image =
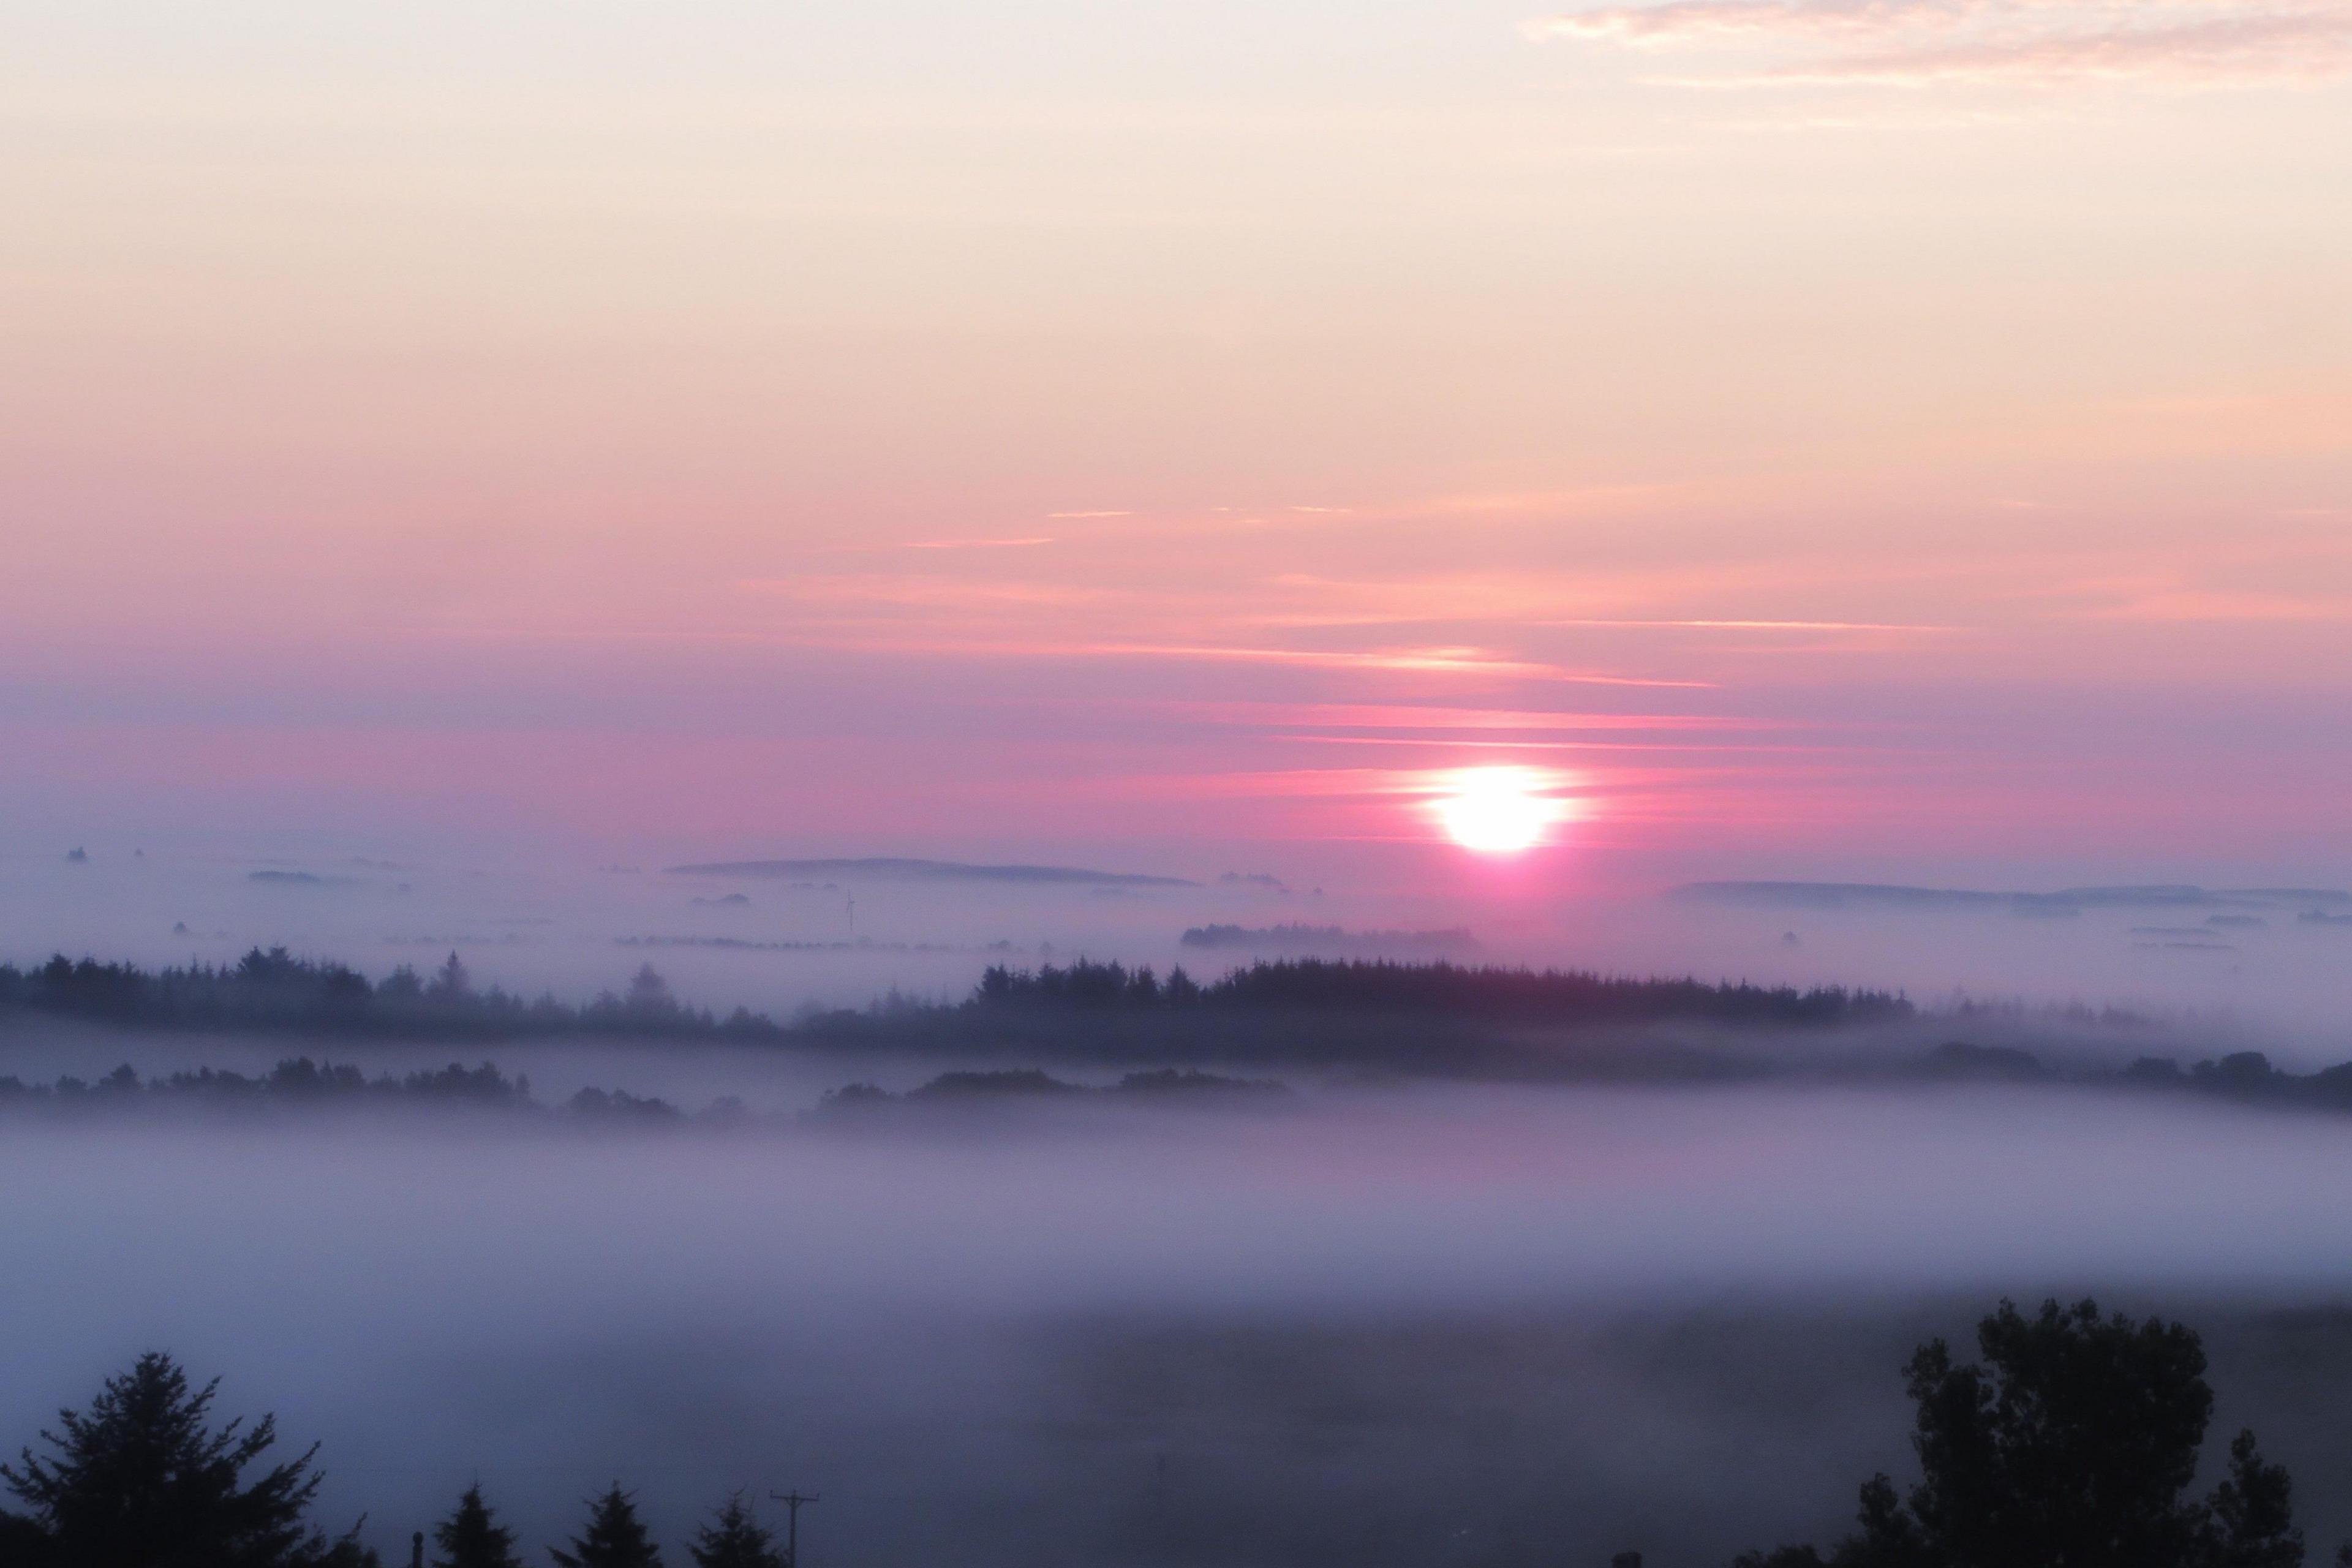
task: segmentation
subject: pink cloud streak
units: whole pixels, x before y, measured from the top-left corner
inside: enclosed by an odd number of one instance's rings
[[[1530,38],[1613,45],[1645,52],[1769,49],[1804,57],[1759,68],[1749,62],[1665,79],[1672,86],[1737,87],[1843,83],[1913,87],[1948,82],[2046,86],[2075,81],[2137,80],[2188,87],[2335,77],[2352,69],[2352,4],[2345,0],[1868,0],[1849,4],[1777,0],[1671,0],[1664,5],[1611,6],[1559,15],[1528,23]]]

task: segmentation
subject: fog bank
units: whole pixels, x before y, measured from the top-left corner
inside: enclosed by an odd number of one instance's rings
[[[2284,1322],[2330,1322],[2323,1350],[2343,1365],[2341,1320],[2276,1316],[2352,1301],[2352,1137],[2336,1118],[2042,1089],[1773,1089],[1326,1090],[1284,1117],[1114,1110],[944,1116],[883,1126],[684,1137],[519,1128],[457,1119],[12,1124],[0,1133],[0,1183],[27,1194],[0,1223],[14,1284],[0,1310],[0,1440],[29,1441],[35,1422],[151,1345],[225,1377],[230,1409],[277,1408],[289,1438],[324,1438],[330,1518],[372,1510],[371,1535],[394,1546],[478,1474],[533,1544],[559,1538],[588,1488],[623,1478],[674,1540],[695,1511],[736,1485],[820,1490],[811,1562],[883,1563],[950,1551],[985,1562],[1503,1562],[1541,1547],[1718,1550],[1835,1525],[1861,1474],[1904,1459],[1897,1364],[1922,1326],[1958,1334],[1996,1295],[2097,1292],[2122,1307],[2171,1302],[2272,1345]],[[2352,1443],[2305,1447],[2276,1368],[2232,1385],[2216,1365],[2224,1401],[2271,1402],[2279,1455],[2314,1484]]]

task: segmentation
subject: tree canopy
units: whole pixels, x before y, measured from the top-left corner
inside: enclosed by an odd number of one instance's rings
[[[1977,1328],[1981,1364],[1959,1364],[1940,1338],[1918,1349],[1905,1371],[1916,1412],[1913,1445],[1924,1479],[1903,1497],[1883,1473],[1862,1486],[1857,1531],[1824,1555],[1810,1545],[1742,1556],[1735,1568],[2297,1568],[2305,1557],[2285,1470],[2263,1462],[2251,1431],[2231,1444],[2227,1478],[2203,1500],[2189,1494],[2213,1405],[2200,1337],[2181,1323],[2102,1315],[2088,1299],[2068,1308],[2049,1300],[2031,1318],[2006,1300]]]
[[[711,1520],[698,1528],[688,1552],[698,1568],[785,1568],[783,1556],[776,1548],[772,1532],[760,1524],[753,1511],[746,1507],[739,1491],[716,1510]]]
[[[487,1505],[478,1483],[466,1489],[453,1512],[436,1526],[433,1536],[437,1550],[433,1568],[523,1568],[521,1559],[515,1553],[516,1535],[497,1523],[495,1511]]]
[[[195,1390],[169,1355],[149,1352],[127,1373],[110,1379],[86,1412],[60,1411],[58,1430],[40,1434],[52,1452],[44,1458],[26,1447],[16,1466],[0,1465],[0,1482],[30,1510],[0,1527],[0,1543],[14,1547],[6,1560],[78,1568],[302,1568],[362,1560],[355,1544],[330,1542],[306,1521],[320,1478],[310,1464],[316,1448],[247,1477],[276,1442],[275,1418],[266,1415],[248,1428],[240,1417],[215,1429],[208,1420],[218,1383]]]
[[[616,1483],[591,1500],[587,1529],[572,1540],[571,1552],[551,1548],[551,1556],[561,1568],[661,1568],[660,1553],[636,1513],[632,1497]]]

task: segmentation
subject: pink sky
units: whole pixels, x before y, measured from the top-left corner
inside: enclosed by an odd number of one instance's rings
[[[2337,1],[1843,6],[1733,0],[1588,9],[1199,5],[1098,12],[1038,2],[982,31],[960,9],[908,0],[789,27],[750,7],[421,6],[382,26],[262,5],[198,37],[173,16],[41,12],[0,68],[0,199],[28,220],[0,234],[0,795],[11,849],[107,835],[531,836],[581,849],[1010,855],[1212,873],[1235,856],[1376,883],[1427,864],[1429,790],[1455,768],[1509,762],[1577,805],[1547,875],[1625,886],[1712,873],[2011,881],[2021,876],[2352,876],[2352,8]]]

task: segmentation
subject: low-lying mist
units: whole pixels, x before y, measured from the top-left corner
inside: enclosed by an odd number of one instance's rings
[[[289,1441],[324,1440],[326,1521],[370,1514],[365,1535],[394,1557],[477,1477],[533,1548],[568,1536],[591,1488],[627,1482],[669,1542],[729,1489],[796,1487],[824,1498],[802,1521],[813,1563],[1574,1563],[1640,1547],[1654,1563],[1722,1563],[1739,1547],[1835,1532],[1862,1475],[1907,1465],[1898,1364],[1927,1332],[1960,1338],[1995,1297],[2098,1294],[2113,1307],[2178,1311],[2210,1332],[2221,1428],[2250,1420],[2298,1478],[2315,1542],[2350,1528],[2352,1320],[2352,1126],[2332,1115],[2045,1086],[1412,1087],[1318,1084],[1276,1112],[1087,1101],[646,1132],[435,1113],[0,1121],[8,1289],[0,1298],[0,1444],[11,1450],[143,1348],[164,1347],[223,1385],[224,1411],[276,1410]],[[647,1091],[722,1080],[726,1060],[607,1046],[609,1080]]]

